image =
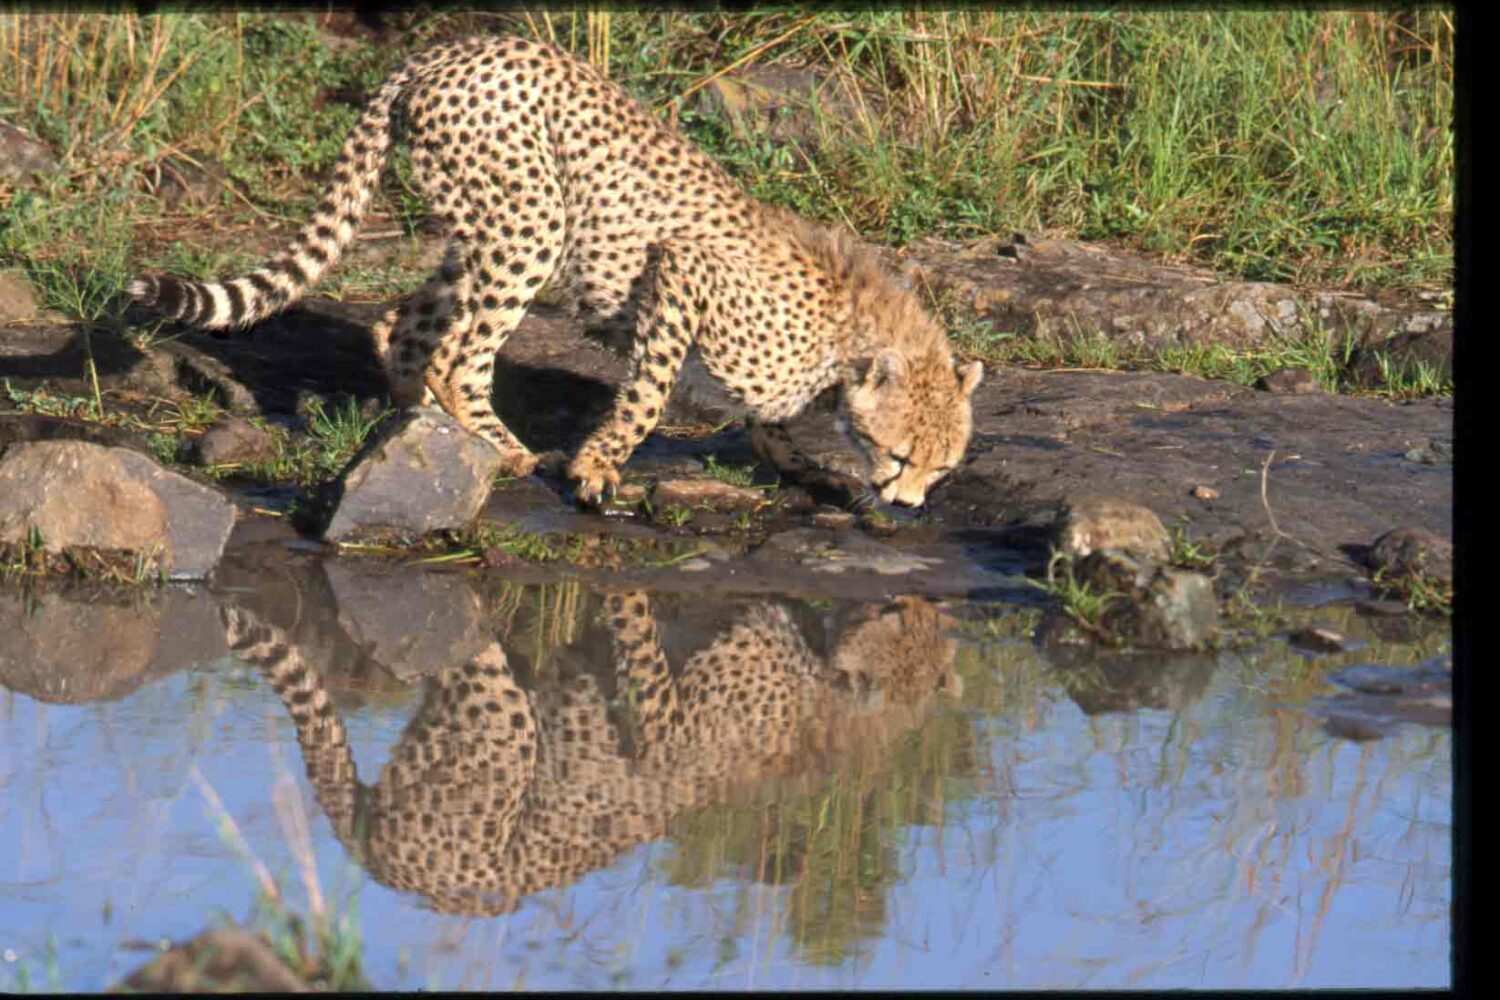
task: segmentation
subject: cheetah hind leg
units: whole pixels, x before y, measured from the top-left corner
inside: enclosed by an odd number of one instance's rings
[[[501,474],[524,477],[534,471],[540,459],[509,430],[492,407],[493,375],[496,354],[520,322],[541,284],[551,275],[556,257],[556,246],[525,247],[479,234],[471,246],[455,242],[439,279],[458,271],[451,279],[453,305],[450,317],[425,368],[424,381],[441,406],[468,431],[490,442],[502,454]],[[499,276],[485,266],[486,260],[499,268],[499,261],[514,261],[519,271],[506,267]]]
[[[423,371],[432,348],[420,335],[420,324],[426,324],[429,329],[445,322],[452,309],[452,296],[443,294],[448,283],[435,276],[387,312],[372,330],[374,348],[383,366],[392,400],[399,409],[405,409],[420,405],[437,406],[439,401],[423,380]]]

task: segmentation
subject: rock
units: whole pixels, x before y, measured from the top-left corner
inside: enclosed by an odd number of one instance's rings
[[[711,479],[667,479],[657,482],[649,495],[653,508],[677,506],[718,510],[753,510],[768,505],[765,491],[751,487],[743,487]]]
[[[31,285],[22,272],[16,269],[0,270],[0,327],[16,323],[24,323],[36,318],[38,314],[38,307],[35,294]]]
[[[1450,541],[1424,529],[1408,527],[1398,527],[1382,535],[1375,541],[1366,554],[1366,563],[1371,570],[1401,577],[1407,577],[1420,574],[1444,584],[1451,584],[1453,576],[1452,565],[1453,547]]]
[[[1410,608],[1402,602],[1393,600],[1360,600],[1355,603],[1355,608],[1360,613],[1371,617],[1394,618],[1402,618],[1410,614]]]
[[[406,682],[467,661],[487,648],[494,639],[487,633],[481,599],[466,576],[418,571],[392,572],[347,565],[345,561],[329,560],[324,569],[336,603],[340,627],[359,648],[398,679]]]
[[[1148,508],[1126,501],[1106,497],[1078,496],[1062,503],[1056,531],[1058,549],[1072,556],[1081,557],[1097,551],[1116,550],[1143,556],[1157,562],[1164,562],[1169,558],[1171,547],[1170,536],[1156,514]]]
[[[852,513],[840,510],[817,510],[810,519],[811,527],[833,530],[845,530],[853,527],[857,521],[856,516]]]
[[[1408,461],[1425,465],[1436,465],[1451,464],[1453,460],[1452,445],[1451,441],[1439,439],[1431,439],[1425,443],[1410,449],[1403,453],[1403,458]]]
[[[1078,330],[1096,331],[1128,347],[1156,349],[1191,344],[1219,344],[1243,350],[1305,336],[1313,326],[1349,331],[1357,345],[1355,368],[1365,363],[1377,371],[1379,352],[1404,364],[1422,360],[1444,372],[1451,369],[1452,315],[1418,300],[1375,299],[1343,293],[1307,291],[1276,283],[1228,280],[1203,268],[1166,264],[1146,253],[1068,240],[990,238],[964,242],[924,237],[898,256],[921,275],[915,284],[934,297],[984,307],[977,310],[996,331],[1062,342]]]
[[[1448,727],[1452,721],[1452,692],[1451,661],[1441,657],[1414,667],[1368,664],[1352,666],[1329,675],[1329,681],[1348,689],[1349,693],[1321,699],[1311,705],[1312,710],[1325,718],[1328,730],[1335,735],[1356,740],[1374,739],[1386,735],[1403,723]]]
[[[34,175],[55,173],[59,168],[59,162],[46,144],[6,121],[0,119],[0,183],[10,183],[18,185],[34,185]]]
[[[436,530],[466,526],[477,517],[503,464],[499,451],[483,440],[468,433],[442,410],[422,406],[407,414],[357,455],[342,478],[342,494],[322,537],[330,541],[345,540],[361,529],[384,527],[420,534]]]
[[[1346,639],[1343,635],[1331,629],[1320,627],[1309,627],[1295,630],[1289,634],[1288,641],[1294,646],[1318,653],[1336,653],[1345,650]]]
[[[176,945],[126,978],[118,988],[128,992],[161,993],[239,992],[264,993],[286,992],[295,993],[310,992],[310,986],[284,965],[272,949],[260,938],[238,928],[224,928],[204,932],[186,943]]]
[[[192,453],[197,465],[208,466],[267,462],[275,459],[277,452],[275,440],[271,433],[237,416],[229,415],[220,418],[201,436],[194,442]]]
[[[75,547],[143,553],[160,552],[162,568],[170,580],[203,578],[218,561],[235,520],[235,507],[216,491],[161,467],[153,460],[136,452],[78,441],[46,441],[13,445],[0,460],[0,542],[25,543],[32,527],[40,531],[45,549],[54,553]]]
[[[1215,500],[1219,499],[1221,495],[1219,491],[1204,485],[1195,485],[1190,494],[1196,499],[1207,501]]]
[[[1100,551],[1078,560],[1073,570],[1076,579],[1087,583],[1097,591],[1118,594],[1106,607],[1098,624],[1105,635],[1134,647],[1179,650],[1203,649],[1212,641],[1218,624],[1218,605],[1210,578],[1200,573],[1157,565],[1118,551]]]
[[[1287,368],[1261,376],[1255,383],[1255,388],[1268,392],[1288,394],[1312,394],[1322,392],[1322,387],[1313,373],[1305,368]]]
[[[1443,317],[1431,324],[1408,323],[1406,328],[1385,339],[1366,343],[1355,351],[1348,364],[1348,373],[1359,385],[1382,386],[1389,378],[1411,377],[1420,366],[1442,379],[1452,378],[1453,332],[1450,317]]]

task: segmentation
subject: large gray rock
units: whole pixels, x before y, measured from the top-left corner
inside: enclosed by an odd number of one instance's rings
[[[395,426],[355,459],[343,478],[343,493],[323,535],[329,541],[345,540],[361,529],[390,528],[418,534],[467,525],[479,514],[501,465],[501,456],[493,446],[463,430],[451,417],[436,408],[421,407],[402,417]]]
[[[1158,348],[1189,344],[1218,344],[1245,349],[1301,338],[1319,330],[1347,331],[1360,351],[1379,350],[1400,359],[1419,359],[1445,373],[1451,370],[1452,313],[1421,301],[1378,300],[1339,292],[1306,291],[1277,283],[1232,280],[1202,268],[1165,264],[1145,253],[1067,240],[1030,240],[1022,238],[961,243],[926,237],[905,250],[907,265],[921,276],[916,286],[966,306],[996,330],[1040,338],[1065,340],[1079,330],[1100,334],[1126,347]]]
[[[161,467],[151,459],[136,452],[79,441],[44,441],[13,445],[0,460],[0,543],[25,544],[33,528],[39,531],[46,551],[59,552],[76,547],[160,554],[162,567],[169,579],[195,579],[205,576],[219,560],[235,519],[235,507],[218,492]]]

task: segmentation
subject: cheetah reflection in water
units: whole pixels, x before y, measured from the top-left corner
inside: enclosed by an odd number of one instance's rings
[[[295,724],[309,780],[339,839],[379,883],[419,894],[442,913],[508,913],[525,897],[606,867],[632,846],[666,837],[671,820],[687,810],[722,802],[773,778],[825,773],[859,754],[878,754],[927,718],[939,693],[957,696],[963,686],[953,668],[956,644],[945,632],[951,621],[925,599],[905,598],[869,610],[834,638],[827,658],[814,654],[784,605],[754,604],[676,670],[669,666],[646,593],[613,593],[604,601],[615,686],[633,706],[618,724],[595,677],[584,674],[522,686],[497,642],[464,663],[439,669],[374,786],[361,785],[343,724],[314,668],[281,629],[242,607],[225,607],[224,616],[231,650],[264,672]]]

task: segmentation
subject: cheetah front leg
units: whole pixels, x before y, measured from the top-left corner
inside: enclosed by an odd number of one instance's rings
[[[703,251],[688,246],[664,244],[657,266],[653,292],[640,311],[632,358],[632,372],[616,395],[611,415],[583,444],[568,468],[568,476],[576,482],[576,496],[585,503],[597,503],[620,485],[620,469],[637,446],[659,423],[668,397],[687,354],[696,339],[703,315],[703,300],[713,268]]]

